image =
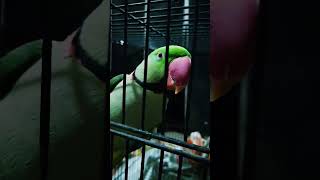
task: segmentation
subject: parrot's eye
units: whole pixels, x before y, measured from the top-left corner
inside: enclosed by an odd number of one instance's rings
[[[161,52],[160,54],[159,52],[158,57],[159,60],[163,58],[163,54]]]

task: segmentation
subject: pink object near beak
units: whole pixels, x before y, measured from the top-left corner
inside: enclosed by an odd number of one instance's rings
[[[168,73],[167,85],[167,89],[171,90],[175,90],[175,94],[176,94],[183,90],[184,88],[188,83],[190,77],[191,65],[191,60],[190,58],[186,56],[187,57],[180,57],[175,59],[170,63]]]

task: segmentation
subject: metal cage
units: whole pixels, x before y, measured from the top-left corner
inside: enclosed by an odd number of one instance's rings
[[[169,44],[174,44],[181,45],[191,50],[193,57],[193,62],[202,56],[209,56],[209,44],[206,44],[206,38],[209,39],[209,1],[202,0],[188,1],[190,0],[181,1],[153,0],[140,1],[142,0],[130,1],[126,0],[122,1],[113,0],[111,3],[111,38],[113,42],[118,42],[123,44],[123,58],[126,59],[127,55],[127,44],[134,44],[139,47],[143,44],[145,60],[150,50],[165,44],[168,51]],[[142,129],[138,129],[124,125],[126,119],[122,119],[122,124],[111,122],[111,143],[114,136],[119,136],[131,141],[137,141],[143,143],[142,150],[142,158],[140,168],[140,179],[143,179],[144,164],[145,158],[145,145],[160,149],[160,163],[158,172],[158,179],[162,179],[164,151],[167,151],[179,155],[179,167],[177,172],[177,179],[181,179],[183,159],[191,159],[200,163],[209,169],[210,162],[208,159],[164,146],[152,142],[147,138],[152,138],[174,144],[208,154],[210,153],[210,149],[186,143],[188,133],[190,132],[190,100],[192,92],[192,85],[189,85],[184,97],[179,100],[184,104],[182,118],[182,122],[170,127],[166,126],[158,130],[158,133],[151,133],[144,130],[144,114],[142,114],[141,125]],[[168,129],[173,129],[181,132],[185,135],[181,141],[164,135],[164,131]],[[125,160],[124,179],[128,179],[129,162],[127,154]],[[116,128],[132,132],[138,135],[142,135],[142,138],[129,135],[115,129]],[[164,109],[163,114],[163,122],[169,121],[168,113]],[[168,69],[168,62],[166,62],[166,73]],[[192,63],[192,72],[196,69]],[[145,88],[144,90],[143,102],[145,99]],[[210,176],[202,176],[206,179]],[[179,129],[179,125],[184,127]],[[125,92],[125,86],[122,91]],[[145,108],[145,104],[143,104],[143,109]],[[165,103],[162,108],[165,109]],[[122,110],[125,111],[125,105]],[[165,60],[168,61],[168,56]],[[147,72],[145,71],[145,78]]]

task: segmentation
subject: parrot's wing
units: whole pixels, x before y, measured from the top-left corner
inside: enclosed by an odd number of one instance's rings
[[[110,88],[109,93],[111,93],[114,89],[123,79],[123,74],[119,74],[121,75],[118,75],[114,77],[111,79],[110,80]]]
[[[41,40],[38,40],[22,45],[6,54],[5,56],[1,57],[0,58],[0,100],[2,99],[10,92],[17,81],[22,75],[28,69],[41,58],[41,52],[42,42]]]

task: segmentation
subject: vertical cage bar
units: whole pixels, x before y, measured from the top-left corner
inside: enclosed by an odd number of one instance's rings
[[[214,157],[214,153],[215,151],[213,147],[212,137],[210,137],[209,147],[210,149],[209,158],[210,156],[210,162],[209,166],[211,166],[207,169],[209,169],[208,174],[209,177],[210,175],[210,178],[213,177],[214,171],[213,166],[214,168],[213,160],[212,160]],[[212,123],[208,124],[210,125],[214,124]],[[213,129],[215,128],[211,128],[210,131]]]
[[[125,0],[124,3],[125,3],[124,10],[124,38],[123,51],[124,59],[127,59],[127,54],[128,36],[128,0]],[[126,74],[124,71],[123,76],[123,92],[122,111],[122,123],[125,124],[126,110]],[[129,162],[128,153],[129,153],[128,148],[128,139],[125,139],[125,180],[129,179],[128,178],[128,160]],[[125,64],[124,62],[125,70],[127,70],[126,62]]]
[[[3,49],[4,51],[4,39],[5,35],[4,35],[5,19],[5,13],[6,15],[5,7],[6,5],[5,0],[1,0],[0,3],[0,54],[1,56]]]
[[[51,54],[52,44],[51,40],[47,39],[43,39],[42,54],[42,61],[41,84],[41,96],[40,119],[40,152],[41,174],[41,179],[46,180],[48,177],[48,162],[49,140],[50,118],[50,109],[51,79]]]
[[[104,139],[106,151],[104,159],[105,167],[107,168],[101,173],[105,173],[102,175],[103,179],[112,179],[112,166],[113,160],[113,136],[111,135],[110,128],[110,95],[109,91],[110,87],[110,83],[106,83],[105,100],[105,115],[104,119],[106,123],[105,127],[106,139]],[[107,50],[108,54],[106,66],[106,75],[109,80],[110,78],[110,69],[112,58],[111,48],[112,48],[112,35],[111,28],[112,18],[113,17],[109,16],[109,25],[108,30],[109,34],[108,35]],[[109,8],[106,13],[111,14],[110,9],[111,2],[109,2]]]
[[[147,0],[146,20],[145,25],[146,23],[145,36],[145,42],[144,59],[145,63],[144,64],[144,74],[143,83],[144,85],[143,90],[142,109],[142,110],[141,129],[144,130],[145,115],[146,101],[146,91],[147,75],[148,60],[149,48],[149,37],[150,19],[150,14],[151,4],[151,0]],[[144,163],[145,161],[145,145],[143,145],[142,148],[142,155],[140,173],[140,179],[143,180]]]
[[[213,154],[215,151],[213,147],[213,139],[214,138],[210,137],[209,147],[210,151],[209,155],[210,159],[210,165],[208,175],[211,178],[213,178],[214,172],[214,168],[213,170],[214,164],[212,159],[214,158],[214,154]],[[209,34],[211,34],[211,38],[210,36],[209,39],[210,43],[210,47],[212,47],[213,46],[212,41],[213,38],[212,37],[213,36],[211,32],[213,32],[213,22],[212,18],[214,13],[213,9],[214,7],[214,0],[210,0],[209,5],[210,3],[209,12],[209,21],[210,25],[209,28]],[[210,135],[212,134],[213,129],[215,129],[213,121],[213,104],[211,101],[210,106],[210,112],[208,124]],[[212,56],[212,52],[209,51],[210,56],[209,57],[208,67],[212,66],[210,62],[213,57]],[[209,88],[211,92],[212,90],[212,93],[214,89],[213,85],[210,85]],[[213,80],[212,79],[211,80],[209,76],[209,81]]]
[[[166,41],[165,66],[165,73],[164,75],[166,80],[168,75],[168,65],[169,55],[170,37],[170,32],[171,14],[171,0],[168,0],[167,3],[167,17],[166,36]],[[164,92],[163,96],[162,113],[163,119],[164,129],[162,129],[162,134],[164,130],[165,128],[166,130],[166,112],[167,96],[166,81],[165,82],[164,80],[163,88],[163,92]],[[160,155],[160,159],[159,170],[158,179],[161,180],[162,177],[163,165],[164,152],[165,151],[161,150]]]
[[[110,178],[106,178],[108,179],[112,179],[112,173],[113,167],[112,169],[113,165],[113,153],[114,139],[114,135],[110,133],[111,134],[110,137],[110,148],[111,146],[110,153],[111,154],[110,161],[110,165],[111,165],[109,169],[107,170],[110,171]],[[110,129],[109,130],[110,132]]]
[[[183,157],[181,156],[179,156],[179,163],[177,175],[177,180],[180,180],[181,178],[182,171],[182,167]]]
[[[0,5],[0,27],[3,27],[5,24],[5,19],[6,9],[5,8],[6,4],[5,0],[1,0]]]
[[[242,180],[243,176],[243,169],[244,155],[245,149],[244,145],[246,144],[245,140],[246,134],[246,125],[248,118],[248,76],[246,76],[242,81],[240,85],[239,107],[239,118],[238,137],[238,163],[237,175],[239,178],[239,180]]]
[[[4,25],[5,17],[5,3],[6,5],[5,0],[1,0],[0,5],[0,25]]]
[[[163,166],[164,152],[162,149],[160,152],[160,160],[159,165],[160,163],[159,167],[158,180],[161,180],[162,178]]]
[[[195,0],[195,6],[194,19],[195,17],[194,26],[192,44],[192,56],[190,78],[186,92],[186,99],[184,125],[184,140],[186,143],[188,135],[189,131],[190,111],[191,97],[192,91],[192,87],[194,67],[195,56],[196,52],[197,40],[197,32],[199,17],[199,0]],[[177,180],[180,180],[181,179],[182,169],[183,157],[179,156],[179,164],[178,171]]]

